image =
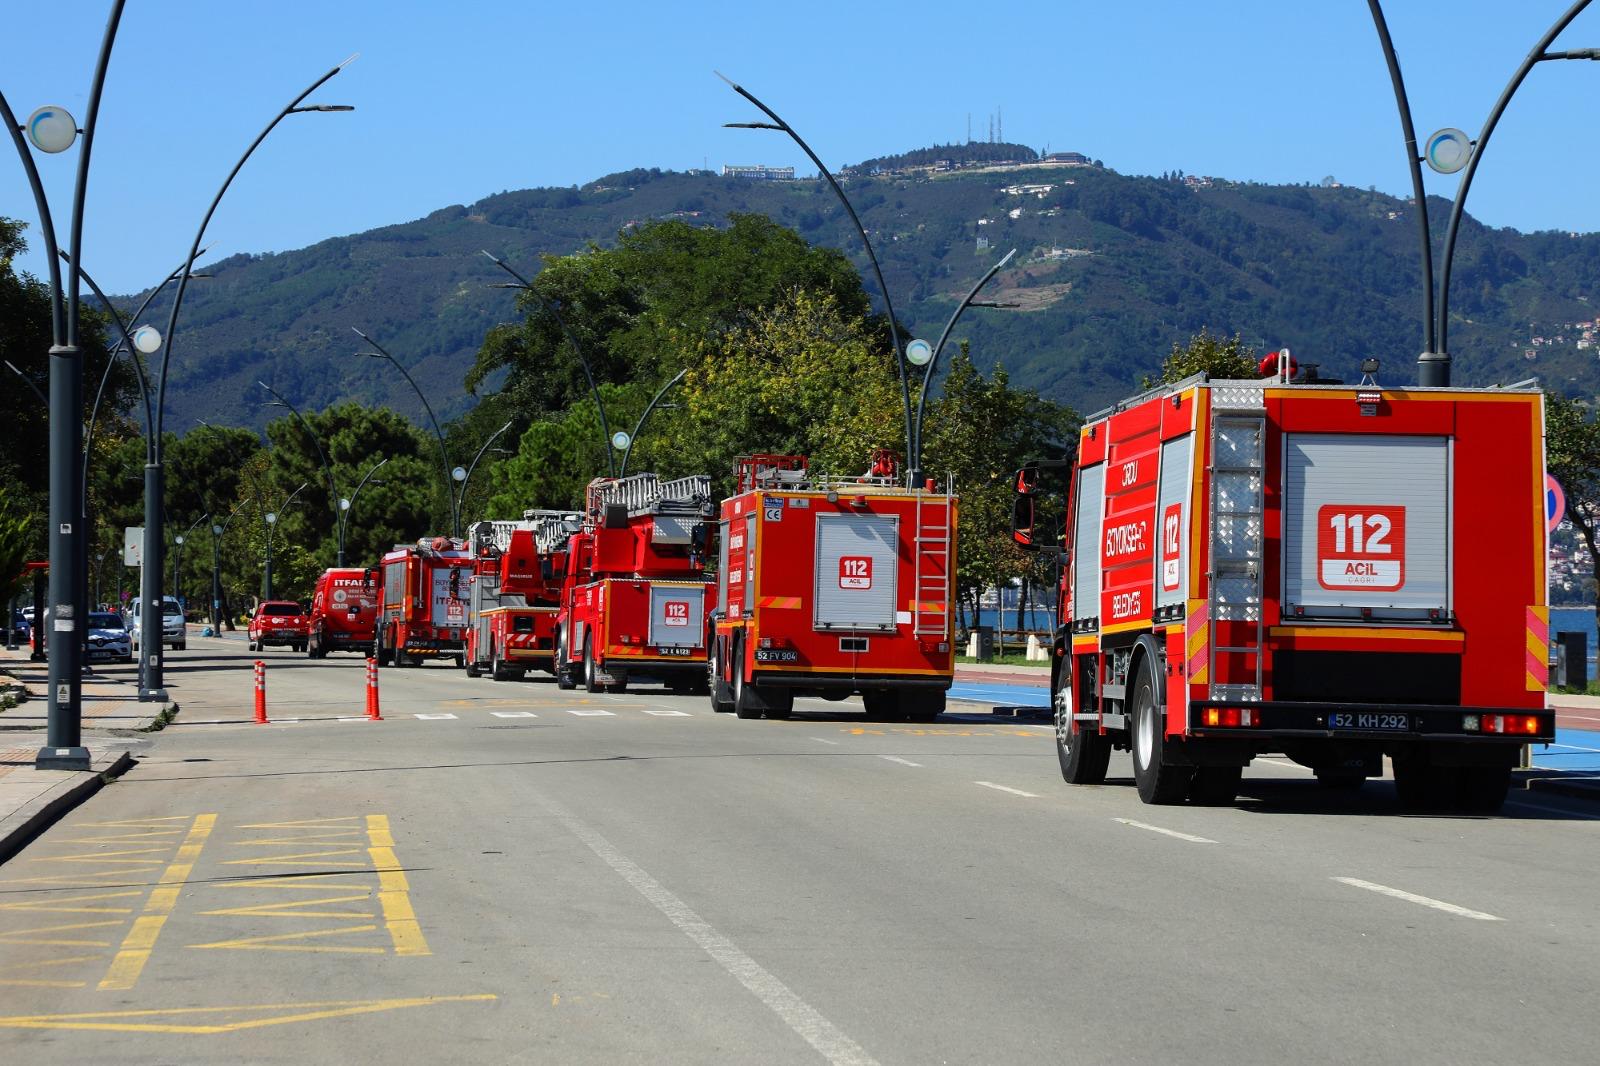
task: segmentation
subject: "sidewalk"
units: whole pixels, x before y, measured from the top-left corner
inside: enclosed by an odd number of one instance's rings
[[[9,652],[0,646],[0,688],[19,689],[24,698],[16,707],[0,711],[0,864],[7,860],[34,838],[135,763],[128,749],[138,742],[125,739],[176,711],[176,703],[139,703],[135,666],[97,664],[93,670],[86,670],[82,687],[82,740],[90,755],[89,771],[35,769],[38,751],[48,743],[47,663],[29,661],[26,647]]]

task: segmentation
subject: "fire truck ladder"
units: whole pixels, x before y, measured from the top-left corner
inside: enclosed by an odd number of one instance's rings
[[[1263,388],[1251,385],[1220,384],[1212,389],[1213,419],[1211,450],[1209,612],[1212,638],[1209,642],[1208,676],[1213,700],[1257,701],[1261,699],[1263,666],[1264,498],[1264,448],[1266,425]],[[1245,681],[1231,669],[1226,683],[1218,683],[1218,659],[1222,656],[1246,659],[1254,668],[1254,683]]]
[[[682,508],[662,507],[666,504],[695,505],[710,499],[711,488],[709,475],[695,475],[663,482],[652,472],[596,484],[591,487],[591,517],[599,518],[599,511],[609,504],[620,503],[626,507],[630,517]]]
[[[916,546],[913,615],[915,636],[919,638],[946,638],[949,633],[951,576],[949,566],[952,533],[951,524],[951,500],[949,495],[935,495],[918,492],[916,506]]]

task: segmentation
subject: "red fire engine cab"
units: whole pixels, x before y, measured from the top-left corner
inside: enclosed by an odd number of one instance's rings
[[[475,557],[475,570],[469,591],[465,660],[469,677],[487,673],[493,680],[520,680],[531,666],[553,672],[555,622],[560,600],[567,540],[582,527],[580,516],[567,512],[528,510],[521,521],[483,521],[468,527],[468,539]]]
[[[430,658],[455,657],[458,666],[464,665],[467,598],[474,561],[464,542],[445,537],[423,538],[414,545],[400,545],[383,556],[375,637],[375,655],[380,665],[416,665]]]
[[[572,688],[581,682],[589,692],[625,690],[631,676],[645,675],[665,681],[676,692],[700,691],[705,682],[705,615],[709,598],[706,558],[714,513],[709,476],[697,475],[664,482],[650,472],[619,479],[599,478],[589,484],[582,530],[571,538],[567,556],[567,576],[557,628],[556,676],[559,687]]]
[[[958,501],[951,492],[897,484],[892,460],[879,455],[866,477],[832,479],[811,474],[804,456],[757,455],[740,458],[735,467],[737,493],[722,503],[717,613],[710,665],[712,706],[718,711],[733,711],[741,718],[788,717],[796,694],[841,701],[858,692],[871,719],[931,721],[943,710],[954,671],[952,611]]]
[[[1023,469],[1013,523],[1019,543],[1037,542],[1032,514],[1041,471],[1052,464],[1071,470],[1060,615],[1052,682],[1060,767],[1068,783],[1101,783],[1112,748],[1130,750],[1139,794],[1146,803],[1232,803],[1243,768],[1259,753],[1283,753],[1332,787],[1357,787],[1390,757],[1399,798],[1406,805],[1498,810],[1523,744],[1553,740],[1554,719],[1545,702],[1548,627],[1542,394],[1532,388],[1382,388],[1373,383],[1374,360],[1362,385],[1294,384],[1283,356],[1268,380],[1187,380],[1142,394],[1086,420],[1073,458]]]

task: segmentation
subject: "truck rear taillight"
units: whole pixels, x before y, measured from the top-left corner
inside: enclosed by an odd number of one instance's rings
[[[1204,722],[1205,726],[1235,728],[1250,728],[1258,723],[1258,714],[1250,709],[1240,708],[1205,708],[1204,713]]]
[[[786,638],[778,637],[761,637],[757,645],[762,649],[787,649],[792,647],[792,642]]]
[[[1540,731],[1540,719],[1535,715],[1469,714],[1463,717],[1463,727],[1465,731],[1505,735],[1537,735]]]

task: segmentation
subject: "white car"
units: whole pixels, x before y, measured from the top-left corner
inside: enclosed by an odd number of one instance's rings
[[[90,612],[86,637],[87,654],[89,661],[106,660],[133,662],[131,638],[121,616],[114,612]]]
[[[162,600],[162,628],[161,643],[169,645],[174,650],[186,650],[186,622],[180,605],[174,597],[164,596]],[[136,650],[143,644],[142,635],[141,598],[135,597],[130,601],[127,615],[129,633]]]

